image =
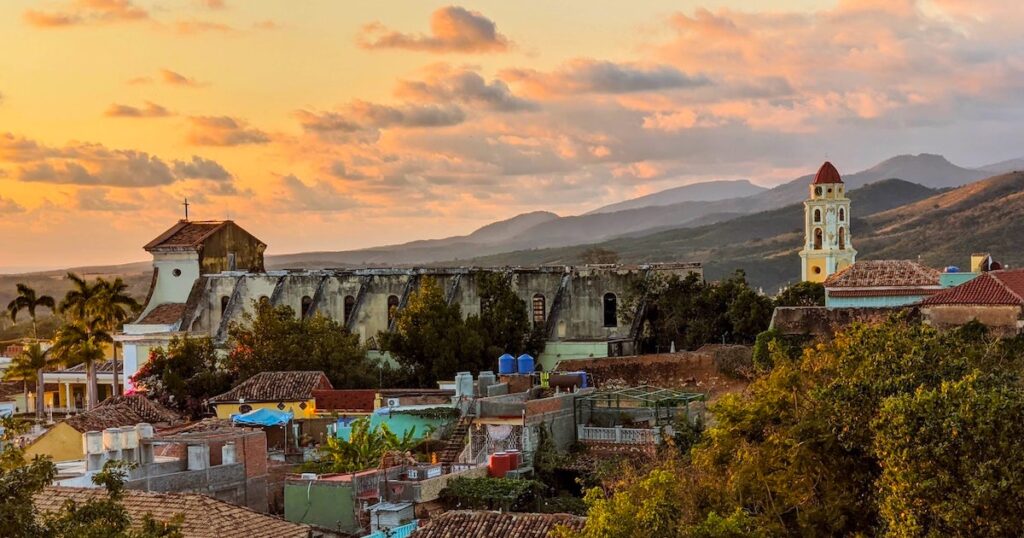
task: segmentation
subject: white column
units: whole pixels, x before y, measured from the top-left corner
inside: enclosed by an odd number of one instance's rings
[[[70,409],[74,406],[71,391],[71,387],[70,382],[64,383],[65,389],[65,394],[66,398],[65,407],[66,409]]]

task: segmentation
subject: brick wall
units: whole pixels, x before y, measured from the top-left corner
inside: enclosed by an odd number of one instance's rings
[[[1020,320],[1022,312],[1020,307],[1011,305],[935,305],[922,308],[922,314],[928,324],[941,330],[957,327],[976,319],[988,327],[993,334],[1004,337],[1017,334],[1020,330]]]

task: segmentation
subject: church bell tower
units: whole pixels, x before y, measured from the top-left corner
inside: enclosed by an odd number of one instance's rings
[[[813,282],[824,282],[828,276],[854,263],[856,252],[853,248],[850,233],[850,201],[845,195],[843,182],[836,168],[829,162],[825,162],[818,171],[810,187],[809,198],[804,202],[805,214],[805,242],[800,254],[802,262],[802,280]]]

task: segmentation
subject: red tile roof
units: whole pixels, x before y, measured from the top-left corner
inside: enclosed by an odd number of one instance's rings
[[[135,322],[138,324],[166,325],[173,324],[180,320],[186,308],[186,303],[165,303],[159,305],[152,310],[143,318]]]
[[[157,493],[127,490],[123,492],[122,503],[132,520],[133,526],[137,531],[147,513],[158,521],[168,522],[178,515],[183,517],[181,533],[188,538],[305,538],[311,535],[311,527],[290,522],[207,496],[193,493]],[[60,510],[68,499],[80,503],[106,496],[105,490],[97,488],[48,487],[34,496],[35,505],[40,512],[51,513]]]
[[[329,380],[322,371],[280,371],[278,372],[262,372],[246,380],[226,393],[211,398],[208,402],[215,403],[238,402],[243,399],[248,402],[300,401],[313,399],[314,390],[334,389]]]
[[[831,162],[826,161],[817,172],[812,184],[826,184],[843,183],[840,175],[836,168],[832,164]]]
[[[828,277],[824,284],[832,295],[835,288],[868,288],[891,287],[911,288],[932,287],[940,290],[940,271],[931,268],[909,260],[866,260],[857,262]]]
[[[94,409],[65,419],[66,423],[76,430],[83,433],[89,431],[101,431],[107,428],[128,427],[139,423],[162,424],[171,424],[183,421],[179,415],[142,395],[114,397],[102,402]]]
[[[579,531],[583,529],[585,518],[566,514],[516,513],[505,513],[485,511],[449,511],[431,520],[411,534],[411,538],[545,538],[559,525],[564,525],[573,530]]]
[[[985,305],[1024,305],[1024,269],[996,271],[984,273],[970,281],[955,287],[944,290],[924,300],[921,304],[925,306],[958,304]]]
[[[165,248],[175,249],[186,248],[194,248],[200,246],[205,239],[222,227],[232,221],[188,221],[182,220],[143,247],[146,251]]]

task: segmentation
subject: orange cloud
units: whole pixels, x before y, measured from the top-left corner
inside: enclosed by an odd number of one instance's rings
[[[160,78],[163,82],[170,85],[195,87],[202,85],[194,79],[173,71],[166,69],[161,69],[159,72]]]
[[[163,106],[147,101],[144,107],[137,107],[128,105],[116,104],[112,104],[104,113],[105,116],[110,117],[133,118],[145,118],[166,117],[173,114]]]
[[[556,71],[546,73],[531,69],[506,69],[500,73],[501,78],[524,88],[528,94],[536,96],[548,96],[562,94],[621,94],[670,90],[703,86],[711,82],[703,75],[689,75],[670,65],[648,65],[632,63],[619,63],[586,59],[575,59],[568,62]]]
[[[30,25],[41,28],[52,28],[67,27],[76,25],[142,21],[149,19],[149,11],[135,5],[129,0],[75,0],[57,11],[45,12],[34,10],[26,10],[23,15],[25,21]]]
[[[250,127],[242,120],[226,116],[194,116],[189,118],[190,130],[186,138],[187,142],[194,145],[207,146],[236,146],[254,144],[264,144],[271,141],[269,135],[258,129]]]
[[[496,24],[480,13],[456,6],[448,6],[437,10],[431,15],[429,35],[403,33],[389,29],[379,22],[366,25],[358,38],[357,45],[367,49],[397,49],[414,50],[437,53],[451,52],[466,53],[504,52],[510,48],[510,41],[503,35],[497,32]]]

